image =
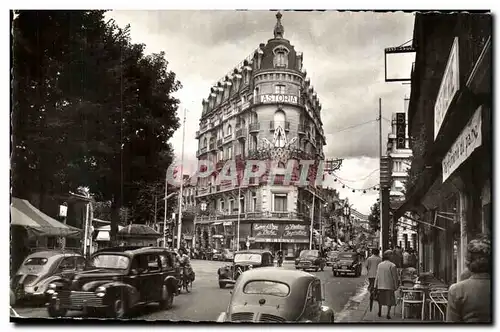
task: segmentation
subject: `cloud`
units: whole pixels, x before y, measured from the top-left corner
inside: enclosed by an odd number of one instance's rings
[[[392,112],[404,111],[404,98],[409,96],[409,85],[384,82],[384,48],[402,45],[413,37],[414,14],[402,13],[340,12],[331,11],[311,12],[285,11],[282,20],[285,30],[285,36],[304,56],[304,66],[322,104],[322,119],[327,140],[325,151],[327,157],[346,158],[342,172],[347,172],[345,177],[366,175],[374,168],[378,168],[379,144],[378,101],[382,97],[382,140],[385,147]],[[276,21],[274,12],[264,11],[111,11],[106,16],[115,19],[120,26],[131,24],[132,41],[146,44],[147,53],[165,51],[170,69],[175,72],[184,87],[175,95],[181,100],[180,119],[184,108],[188,110],[186,118],[184,158],[195,159],[198,143],[195,136],[202,110],[201,101],[208,96],[210,87],[250,54],[261,44],[273,37],[272,32]],[[376,199],[377,192],[364,195],[340,190],[346,195],[353,196],[363,209]],[[180,158],[182,141],[182,129],[179,129],[171,140],[178,158]],[[408,74],[411,68],[408,64],[397,64],[395,68]]]

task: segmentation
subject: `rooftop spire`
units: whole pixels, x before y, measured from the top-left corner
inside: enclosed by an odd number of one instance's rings
[[[274,28],[274,35],[275,39],[279,39],[283,38],[284,32],[284,28],[282,24],[281,23],[282,14],[279,12],[276,14],[277,22]]]

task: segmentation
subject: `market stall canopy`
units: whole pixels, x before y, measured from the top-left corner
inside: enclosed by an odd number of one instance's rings
[[[117,235],[120,237],[125,238],[140,238],[144,237],[149,238],[158,238],[162,236],[159,232],[156,231],[152,228],[148,226],[140,224],[132,224],[125,227],[118,231]]]
[[[28,231],[28,235],[37,237],[46,236],[79,237],[80,237],[82,232],[80,229],[64,224],[50,217],[39,210],[32,205],[26,200],[12,197],[10,216],[11,214],[11,225],[24,227]]]

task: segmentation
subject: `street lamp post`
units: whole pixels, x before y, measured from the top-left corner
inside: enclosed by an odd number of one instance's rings
[[[343,213],[345,218],[346,224],[347,241],[349,244],[351,234],[350,233],[349,219],[351,211],[351,209],[350,207],[346,202],[343,209]]]

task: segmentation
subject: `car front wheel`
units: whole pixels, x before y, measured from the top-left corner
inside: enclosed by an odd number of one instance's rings
[[[219,287],[222,289],[226,287],[226,283],[223,282],[219,282]]]
[[[163,309],[167,310],[171,308],[173,304],[174,294],[168,289],[167,285],[163,285],[162,288],[162,295],[160,303],[160,307]]]
[[[49,316],[53,318],[65,317],[67,313],[67,309],[63,308],[60,307],[60,303],[57,301],[51,301],[48,306],[47,309]]]
[[[108,307],[108,315],[110,318],[121,319],[125,318],[128,312],[128,305],[126,299],[121,297],[120,295],[117,295]]]

